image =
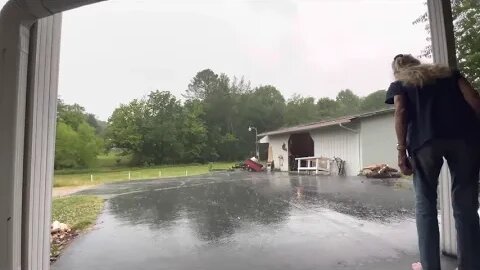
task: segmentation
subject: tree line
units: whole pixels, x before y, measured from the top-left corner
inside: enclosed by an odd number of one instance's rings
[[[384,108],[385,90],[378,91],[365,97],[359,97],[350,90],[344,90],[338,93],[336,99],[325,98],[317,99],[295,95],[287,101],[276,87],[269,85],[252,88],[249,82],[242,79],[231,78],[224,74],[218,74],[207,68],[197,73],[188,86],[182,101],[167,91],[154,91],[144,98],[134,100],[117,108],[109,119],[106,134],[108,147],[121,149],[131,154],[133,163],[142,165],[220,161],[234,161],[253,155],[256,134],[248,131],[248,126],[255,126],[259,132],[274,130],[281,127],[326,119],[343,115],[375,110]]]
[[[216,161],[235,161],[254,155],[255,143],[255,133],[248,130],[250,126],[256,127],[259,132],[269,131],[288,126],[323,120],[349,114],[378,110],[387,107],[383,103],[386,91],[380,90],[362,98],[349,89],[340,91],[335,99],[327,98],[318,99],[296,95],[287,100],[276,87],[269,85],[252,88],[250,83],[243,79],[231,78],[224,74],[217,74],[208,68],[197,73],[180,99],[168,91],[153,91],[144,98],[134,100],[115,109],[107,123],[100,121],[78,104],[68,105],[59,99],[58,106],[55,169],[74,168],[87,168],[95,166],[98,155],[113,149],[130,156],[132,165],[148,166],[162,164],[189,163],[200,163]]]

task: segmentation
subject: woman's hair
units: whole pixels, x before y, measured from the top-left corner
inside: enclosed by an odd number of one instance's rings
[[[433,82],[438,79],[448,77],[452,75],[452,71],[449,67],[440,65],[432,64],[423,64],[417,59],[411,55],[407,54],[400,54],[395,57],[392,64],[392,67],[394,74],[395,79],[402,82],[406,86],[411,86],[422,87]]]

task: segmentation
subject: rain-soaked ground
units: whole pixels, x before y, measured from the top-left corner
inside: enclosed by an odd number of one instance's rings
[[[278,173],[253,173],[233,172],[178,179],[135,182],[105,185],[81,193],[102,195],[109,199],[95,229],[75,241],[51,268],[55,270],[106,269],[126,270],[141,269],[192,270],[295,269],[304,270],[317,269],[331,270],[335,269],[382,270],[410,269],[411,263],[417,260],[413,194],[411,186],[407,180],[384,181],[355,178],[301,176]],[[445,261],[446,269],[454,269],[451,259]]]

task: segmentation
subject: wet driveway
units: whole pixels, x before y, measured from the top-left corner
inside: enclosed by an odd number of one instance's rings
[[[102,195],[108,198],[105,209],[95,229],[75,241],[51,268],[56,270],[105,269],[127,270],[138,269],[192,270],[295,269],[303,270],[312,269],[409,269],[410,264],[417,259],[413,194],[408,181],[373,181],[360,178],[339,178],[289,175],[280,173],[269,174],[253,173],[218,173],[213,175],[194,177],[184,179],[136,182],[107,185],[81,193]]]

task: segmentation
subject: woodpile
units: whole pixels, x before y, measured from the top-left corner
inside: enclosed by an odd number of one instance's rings
[[[57,221],[54,221],[51,226],[51,236],[50,243],[52,247],[50,254],[50,261],[52,262],[56,261],[62,249],[75,238],[78,234],[73,230],[67,224],[61,223]]]
[[[366,167],[362,169],[360,175],[369,178],[399,178],[402,176],[401,175],[397,169],[390,167],[386,164],[375,164]]]

